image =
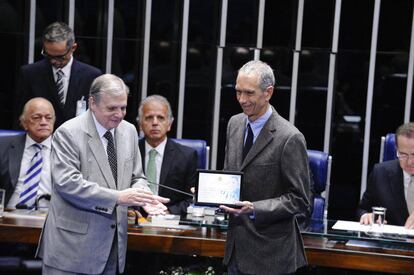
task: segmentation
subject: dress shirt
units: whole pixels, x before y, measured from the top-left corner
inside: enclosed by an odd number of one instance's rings
[[[149,153],[151,149],[155,149],[157,152],[155,160],[156,162],[157,175],[156,176],[156,183],[158,183],[159,185],[162,164],[165,148],[167,141],[167,137],[165,140],[160,143],[157,147],[153,148],[150,144],[145,141],[145,170],[148,166],[149,157]]]
[[[19,176],[16,186],[12,195],[6,207],[14,210],[16,205],[19,201],[19,196],[23,189],[23,182],[26,176],[26,172],[30,166],[30,162],[34,152],[32,149],[32,145],[36,143],[29,135],[26,135],[25,145],[22,160],[21,160]],[[37,196],[44,194],[51,194],[51,176],[50,159],[51,151],[52,137],[50,136],[45,140],[41,143],[42,147],[41,153],[42,155],[42,161],[41,182],[38,191]],[[44,199],[39,201],[39,207],[48,207],[49,203],[47,200]]]
[[[404,194],[406,201],[407,199],[407,190],[411,182],[411,175],[407,173],[407,172],[403,170],[404,187]]]
[[[94,114],[92,112],[92,115],[97,131],[101,141],[104,148],[105,153],[107,156],[107,147],[108,141],[104,136],[105,134],[108,130],[102,126],[97,120]],[[109,130],[111,133],[112,134],[115,148],[116,148],[115,131],[115,129],[114,128]]]
[[[61,77],[64,79],[64,84],[63,88],[64,94],[64,102],[66,102],[67,94],[69,83],[71,71],[71,69],[73,61],[73,56],[71,56],[70,61],[62,68],[59,69],[65,74]],[[54,80],[57,81],[57,77],[56,72],[59,70],[52,66]]]
[[[267,110],[265,114],[258,118],[254,121],[253,122],[249,121],[249,119],[246,120],[245,134],[244,141],[246,141],[247,135],[247,124],[250,124],[253,134],[253,145],[260,133],[263,127],[268,120],[269,118],[272,114],[272,109],[269,105]]]

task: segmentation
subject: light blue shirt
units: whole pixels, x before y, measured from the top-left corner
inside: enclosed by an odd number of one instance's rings
[[[265,124],[268,120],[272,114],[272,109],[270,105],[269,105],[267,110],[265,114],[264,114],[253,122],[250,122],[247,118],[246,122],[245,129],[244,143],[246,141],[247,135],[247,127],[249,123],[253,133],[253,143],[255,142],[257,138]]]

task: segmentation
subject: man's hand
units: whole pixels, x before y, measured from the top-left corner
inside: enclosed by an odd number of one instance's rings
[[[143,209],[150,215],[164,215],[168,213],[168,208],[163,204],[169,202],[169,199],[157,195],[153,195],[153,196],[156,201],[156,203],[154,204],[147,204],[143,206]]]
[[[158,202],[153,194],[149,191],[144,190],[139,188],[129,188],[118,192],[120,193],[119,194],[117,202],[118,205],[129,206],[143,206],[147,204],[155,204]]]
[[[410,216],[408,218],[404,226],[407,229],[414,229],[414,212],[412,212]]]
[[[254,207],[252,202],[248,201],[244,201],[242,202],[237,202],[234,204],[242,207],[240,208],[232,208],[224,205],[220,205],[220,209],[221,209],[228,213],[233,214],[237,216],[243,214],[250,214],[254,213]]]
[[[360,218],[360,224],[366,225],[370,225],[372,220],[372,213],[367,213],[363,214]]]

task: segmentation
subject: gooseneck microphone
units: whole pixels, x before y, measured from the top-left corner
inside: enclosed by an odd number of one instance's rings
[[[154,185],[158,185],[159,186],[173,191],[176,192],[189,196],[193,198],[194,196],[194,194],[186,192],[183,191],[178,189],[174,188],[161,184],[153,182],[147,181],[149,183]]]

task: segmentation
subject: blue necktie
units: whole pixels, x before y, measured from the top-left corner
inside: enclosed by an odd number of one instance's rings
[[[29,209],[34,207],[41,179],[42,163],[43,163],[41,151],[43,146],[39,144],[34,144],[29,148],[33,148],[34,152],[33,156],[30,162],[30,166],[25,175],[23,185],[23,189],[20,195],[18,204],[22,205],[26,205]]]

